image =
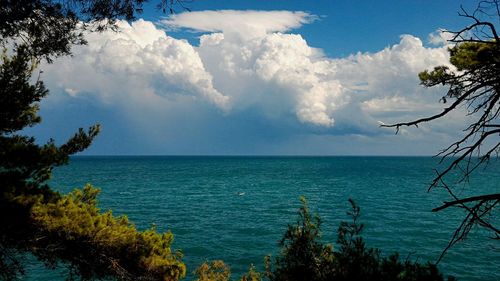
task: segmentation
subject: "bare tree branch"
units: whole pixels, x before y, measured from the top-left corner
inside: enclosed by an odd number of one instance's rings
[[[485,200],[487,201],[496,200],[500,200],[500,194],[488,194],[490,195],[485,195],[470,197],[457,200],[449,202],[445,202],[442,206],[432,209],[432,212],[436,212],[447,208],[458,204],[466,203],[476,201],[481,201]]]
[[[458,31],[448,31],[452,36],[450,42],[456,44],[450,50],[450,61],[457,69],[452,71],[446,66],[436,66],[432,72],[424,71],[419,76],[424,87],[432,87],[438,85],[446,85],[450,88],[442,99],[445,104],[448,99],[453,99],[453,103],[437,114],[411,121],[392,124],[384,124],[380,127],[396,128],[396,135],[402,126],[416,126],[439,119],[447,115],[452,111],[460,108],[467,109],[465,114],[473,120],[465,127],[463,136],[436,155],[441,157],[440,164],[447,163],[441,171],[436,170],[436,175],[429,187],[428,191],[437,187],[444,188],[452,200],[448,201],[431,211],[436,212],[452,207],[457,207],[465,211],[465,215],[439,258],[437,263],[443,258],[448,249],[460,241],[465,239],[474,226],[480,226],[494,233],[494,239],[500,240],[500,230],[490,220],[494,210],[500,203],[500,193],[494,193],[462,198],[456,195],[453,188],[444,181],[454,179],[455,183],[468,182],[471,174],[482,165],[487,165],[492,157],[497,157],[500,149],[500,125],[498,121],[500,113],[500,39],[497,32],[496,27],[500,22],[500,0],[480,1],[475,11],[471,15],[462,7],[459,15],[472,20],[471,24]],[[452,173],[455,169],[461,174],[458,178]],[[493,16],[498,22],[490,21]],[[449,158],[451,162],[444,162]]]

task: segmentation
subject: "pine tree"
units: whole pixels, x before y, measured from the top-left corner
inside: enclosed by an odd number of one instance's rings
[[[83,31],[98,31],[114,27],[115,20],[121,18],[132,20],[135,12],[140,11],[143,0],[115,0],[111,1],[79,0],[58,1],[40,0],[0,0],[0,43],[2,50],[0,63],[0,279],[11,280],[23,274],[23,255],[29,252],[51,268],[62,262],[70,266],[70,279],[78,277],[85,280],[96,278],[113,278],[125,280],[177,280],[185,276],[185,266],[182,262],[180,253],[171,251],[173,236],[170,232],[160,234],[154,228],[139,232],[125,216],[117,217],[110,212],[102,212],[97,206],[98,189],[88,186],[65,195],[55,192],[47,183],[54,167],[67,164],[70,156],[87,148],[100,131],[99,125],[80,130],[64,144],[58,146],[53,139],[41,145],[32,137],[24,135],[22,130],[42,122],[38,113],[40,100],[49,93],[40,78],[40,72],[36,69],[42,60],[51,62],[61,56],[70,55],[72,45],[86,44]]]

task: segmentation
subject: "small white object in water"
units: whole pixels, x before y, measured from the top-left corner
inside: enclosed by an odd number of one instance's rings
[[[241,196],[245,195],[245,192],[239,192],[238,195]]]

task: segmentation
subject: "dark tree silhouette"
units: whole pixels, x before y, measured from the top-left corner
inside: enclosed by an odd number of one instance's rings
[[[266,275],[270,281],[296,281],[306,280],[317,281],[336,280],[340,281],[361,280],[385,281],[392,280],[424,280],[428,281],[435,280],[444,280],[442,275],[434,264],[428,263],[422,264],[407,260],[401,261],[397,252],[387,257],[383,257],[379,249],[367,247],[362,236],[364,225],[360,223],[360,209],[353,200],[349,198],[350,208],[347,214],[351,221],[341,221],[337,231],[337,242],[335,247],[330,244],[324,244],[321,240],[321,221],[319,217],[311,214],[304,199],[302,199],[302,206],[299,210],[299,216],[296,223],[289,225],[280,243],[281,249],[280,254],[272,260],[268,255],[266,259]],[[451,276],[446,280],[456,280]]]
[[[62,262],[70,266],[70,279],[78,277],[82,279],[111,278],[126,280],[177,280],[185,275],[185,265],[181,262],[179,253],[170,250],[173,237],[170,232],[159,234],[154,229],[139,231],[124,217],[117,217],[108,212],[100,212],[96,198],[99,191],[89,186],[66,195],[61,195],[46,184],[54,167],[67,164],[70,156],[87,148],[99,132],[99,125],[93,126],[87,130],[81,129],[65,143],[59,146],[52,140],[42,145],[38,144],[33,137],[23,135],[23,128],[34,126],[41,121],[38,111],[38,102],[49,93],[38,75],[33,78],[35,70],[42,60],[50,62],[60,56],[71,55],[71,46],[85,44],[84,31],[99,31],[114,27],[117,19],[133,19],[136,12],[141,12],[143,0],[0,0],[0,88],[0,280],[13,280],[23,273],[22,256],[27,251],[52,268]],[[173,11],[173,6],[182,1],[163,0],[159,3]]]
[[[486,164],[493,158],[497,158],[500,147],[500,101],[500,40],[497,30],[500,18],[500,1],[496,0],[480,1],[473,13],[469,13],[462,7],[459,15],[473,22],[459,31],[445,31],[452,35],[449,41],[455,45],[449,49],[450,57],[450,63],[455,67],[437,66],[431,71],[424,71],[419,74],[422,86],[433,87],[439,85],[446,85],[448,90],[441,100],[444,104],[451,104],[442,111],[435,115],[408,122],[381,126],[396,128],[396,134],[402,126],[415,126],[438,119],[459,108],[465,108],[469,117],[473,118],[472,122],[465,127],[463,136],[440,152],[441,162],[448,161],[444,170],[436,170],[436,175],[428,190],[439,187],[444,188],[451,198],[441,206],[432,210],[436,212],[451,207],[457,207],[464,210],[465,214],[461,223],[458,227],[438,260],[442,259],[447,250],[459,241],[465,239],[472,228],[477,225],[489,230],[493,235],[492,239],[500,239],[500,230],[497,224],[495,209],[500,201],[500,193],[488,194],[481,194],[470,197],[460,198],[447,176],[451,176],[454,171],[459,171],[459,177],[457,183],[467,182],[471,174],[478,168]]]
[[[337,231],[337,242],[335,247],[331,244],[326,244],[322,241],[321,220],[319,216],[310,213],[306,200],[302,196],[301,201],[302,205],[299,210],[296,223],[287,225],[288,227],[279,243],[280,249],[279,254],[273,258],[269,256],[265,256],[265,272],[257,272],[252,265],[248,272],[239,278],[240,281],[260,281],[264,280],[275,281],[346,281],[359,280],[382,281],[441,281],[445,280],[435,264],[413,262],[407,259],[402,261],[397,252],[383,258],[379,249],[367,247],[362,236],[364,225],[360,223],[361,210],[353,200],[349,199],[350,209],[347,213],[350,220],[341,222]],[[196,271],[197,281],[230,281],[231,274],[230,269],[222,260],[203,263]],[[450,281],[457,280],[450,275],[446,280]]]

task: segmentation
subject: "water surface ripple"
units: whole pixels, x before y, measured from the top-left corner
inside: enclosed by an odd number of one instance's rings
[[[339,221],[345,219],[349,205],[347,199],[353,197],[362,208],[362,220],[366,226],[364,235],[369,246],[382,248],[384,255],[398,250],[402,256],[423,261],[435,261],[460,221],[460,214],[457,209],[434,213],[429,211],[443,200],[444,194],[438,190],[427,194],[428,185],[432,179],[437,159],[423,157],[74,157],[68,166],[56,169],[51,185],[58,190],[66,192],[89,183],[101,188],[100,206],[104,209],[112,209],[115,214],[126,214],[141,230],[157,224],[159,231],[171,230],[175,236],[173,248],[182,250],[190,274],[201,262],[221,258],[230,265],[235,277],[246,271],[251,263],[261,268],[264,256],[278,252],[277,244],[288,224],[295,222],[300,196],[306,197],[312,210],[319,213],[323,220],[324,241],[334,242]],[[451,274],[462,280],[499,280],[500,249],[498,243],[491,240],[482,231],[474,231],[467,241],[451,249],[440,265],[445,274]],[[480,189],[482,193],[498,191],[500,163],[494,162],[487,169],[478,171],[469,185],[463,188],[462,195],[471,194]],[[64,280],[64,271],[48,271],[32,261],[26,280]]]

